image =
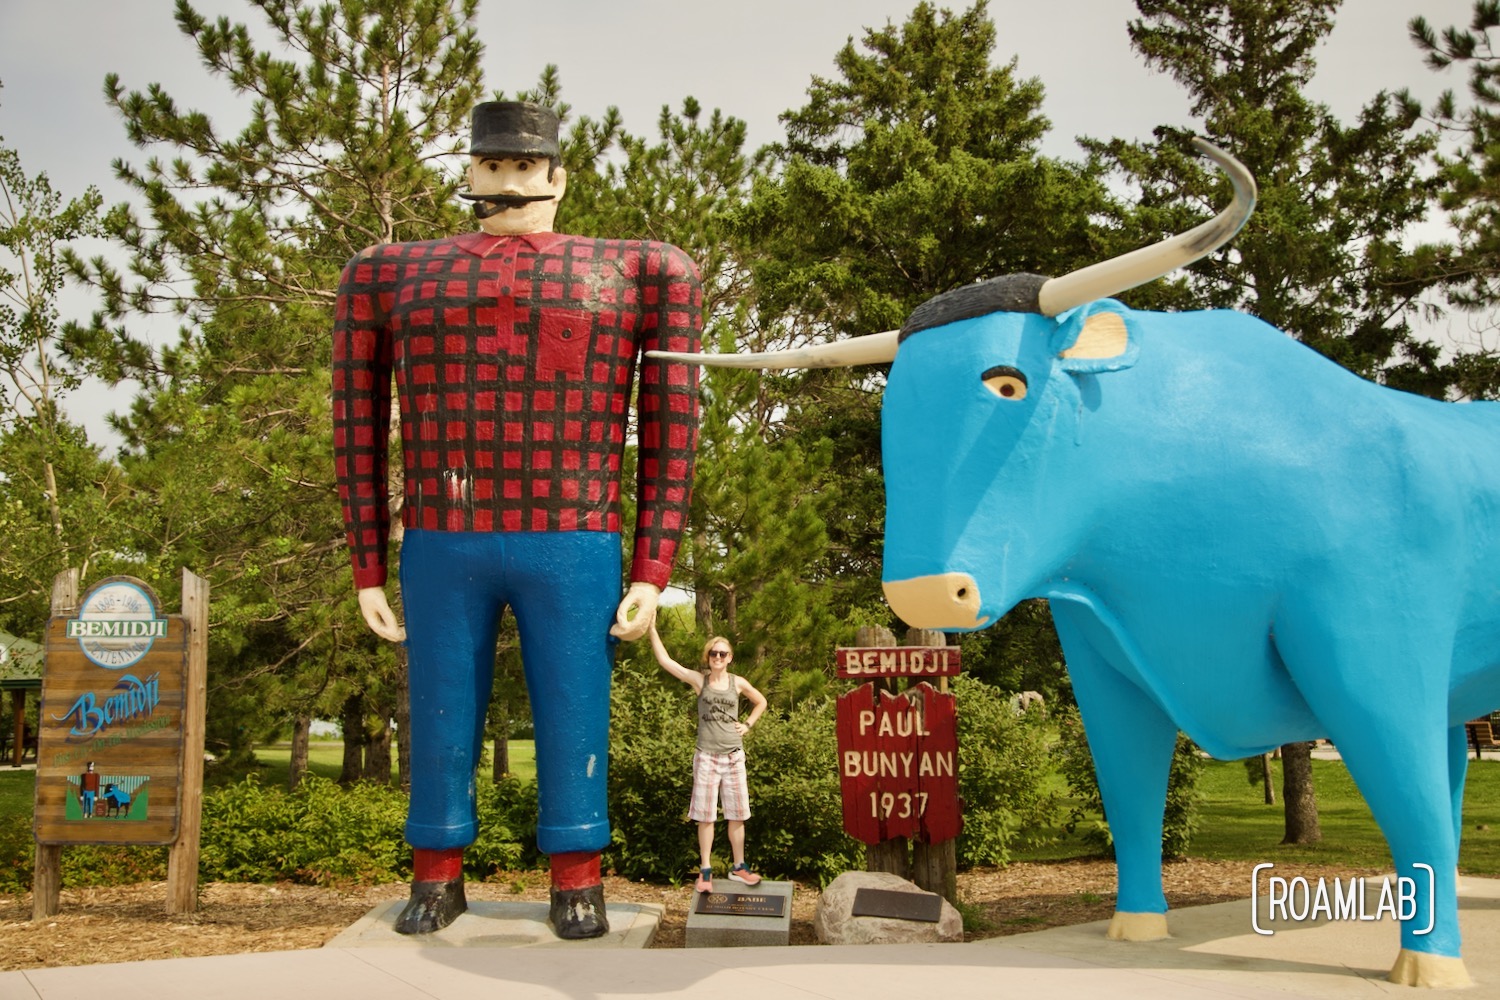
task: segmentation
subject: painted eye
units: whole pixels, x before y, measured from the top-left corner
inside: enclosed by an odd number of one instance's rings
[[[1027,381],[1023,372],[1011,366],[995,366],[985,371],[981,377],[987,389],[999,397],[1016,402],[1023,399],[1027,396]]]

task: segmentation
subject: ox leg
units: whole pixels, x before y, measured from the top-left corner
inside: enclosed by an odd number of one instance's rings
[[[1428,635],[1398,637],[1374,624],[1361,630],[1345,621],[1336,639],[1326,629],[1339,618],[1331,613],[1313,629],[1305,620],[1277,630],[1277,643],[1308,703],[1326,727],[1389,844],[1397,876],[1414,880],[1414,915],[1401,922],[1401,950],[1388,978],[1399,984],[1447,987],[1471,983],[1462,961],[1455,890],[1457,851],[1455,795],[1461,795],[1462,775],[1454,773],[1451,729],[1447,720],[1447,693],[1438,679],[1447,677],[1442,649],[1412,648],[1425,642],[1438,648]]]
[[[1463,828],[1462,813],[1464,793],[1468,764],[1468,754],[1467,733],[1464,725],[1460,724],[1449,728],[1448,751],[1449,768],[1448,772],[1450,797],[1451,801],[1455,853],[1461,846]]]
[[[1054,601],[1053,613],[1084,724],[1115,849],[1118,885],[1116,910],[1107,933],[1115,940],[1154,940],[1168,936],[1161,868],[1162,823],[1168,777],[1177,729],[1163,711],[1113,666],[1089,635],[1108,647],[1113,645],[1088,612]]]
[[[1457,848],[1446,724],[1423,726],[1410,718],[1356,727],[1365,731],[1333,736],[1341,753],[1389,844],[1397,876],[1414,879],[1415,913],[1401,924],[1401,951],[1388,978],[1404,985],[1457,986],[1471,983],[1461,959],[1456,899]],[[1430,866],[1431,875],[1417,865]]]

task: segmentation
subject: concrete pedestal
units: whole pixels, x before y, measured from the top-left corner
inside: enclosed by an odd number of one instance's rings
[[[789,944],[793,883],[764,880],[752,888],[726,878],[713,881],[717,892],[770,897],[784,900],[781,917],[701,914],[697,912],[698,899],[696,893],[689,906],[685,937],[685,947],[699,947],[785,946]]]
[[[470,900],[468,910],[447,927],[429,934],[405,935],[395,932],[394,923],[406,901],[399,899],[383,902],[324,946],[328,948],[469,948],[519,947],[579,949],[613,948],[648,949],[658,929],[664,909],[661,905],[606,902],[610,931],[596,939],[566,942],[556,937],[548,921],[549,905],[545,902],[505,902]]]

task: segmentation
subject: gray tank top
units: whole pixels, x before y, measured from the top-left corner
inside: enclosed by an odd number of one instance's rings
[[[698,698],[697,749],[706,753],[725,754],[742,748],[742,740],[734,725],[738,719],[739,699],[736,680],[733,674],[727,674],[728,685],[726,690],[714,690],[706,677]]]

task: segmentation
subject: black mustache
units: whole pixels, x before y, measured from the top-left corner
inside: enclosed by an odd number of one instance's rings
[[[460,192],[458,196],[469,201],[480,202],[485,202],[507,208],[523,206],[527,204],[541,201],[552,200],[554,196],[549,194],[543,195],[477,194],[466,192]]]
[[[460,192],[459,197],[474,202],[472,209],[477,220],[484,220],[507,210],[523,207],[528,204],[554,199],[552,195],[534,195],[494,194],[484,195],[465,192]]]

